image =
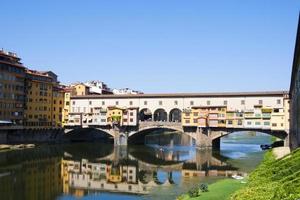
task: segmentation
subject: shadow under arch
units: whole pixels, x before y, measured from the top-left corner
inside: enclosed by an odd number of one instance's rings
[[[168,115],[166,111],[164,110],[166,109],[160,108],[159,108],[155,110],[153,115],[154,121],[167,121]]]
[[[182,112],[181,110],[177,108],[173,108],[169,113],[169,122],[181,122],[181,118]]]
[[[139,131],[133,132],[128,135],[128,144],[145,144],[145,142],[146,136],[163,135],[163,133],[168,132],[172,134],[185,135],[189,137],[190,139],[190,135],[186,134],[183,130],[175,127],[160,127],[154,126],[156,127],[147,127]]]
[[[139,115],[139,120],[142,121],[152,121],[152,113],[150,109],[148,108],[144,108],[140,110]]]
[[[113,139],[113,135],[109,132],[101,129],[95,128],[77,128],[79,129],[75,129],[64,134],[64,139],[71,142],[98,142],[113,143],[114,137]]]
[[[221,145],[221,139],[226,136],[234,134],[239,132],[245,134],[256,134],[258,133],[273,136],[282,140],[283,145],[287,145],[286,142],[288,135],[285,131],[274,131],[270,130],[254,129],[248,129],[246,128],[242,129],[230,128],[226,130],[221,130],[213,132],[211,134],[212,145],[214,149],[220,149]],[[270,143],[269,141],[268,143]]]
[[[287,136],[288,138],[288,134],[284,131],[273,131],[269,130],[253,129],[226,129],[228,130],[212,132],[211,138],[213,143],[217,141],[219,142],[221,138],[226,137],[226,136],[238,133],[247,134],[255,134],[260,133],[258,134],[263,134],[271,136],[273,136],[282,140],[286,139]]]

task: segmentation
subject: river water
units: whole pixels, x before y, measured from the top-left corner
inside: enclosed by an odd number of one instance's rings
[[[59,145],[44,145],[31,149],[22,150],[0,153],[0,199],[17,199],[44,200],[51,199],[68,200],[81,198],[86,199],[120,199],[124,200],[147,199],[174,199],[179,195],[187,191],[196,184],[203,183],[211,183],[229,177],[233,174],[247,174],[261,162],[263,155],[259,145],[271,142],[271,137],[256,133],[238,133],[222,138],[220,151],[204,150],[199,150],[194,147],[177,145],[167,146],[150,145],[144,146],[114,147],[108,144],[94,143],[79,143]]]

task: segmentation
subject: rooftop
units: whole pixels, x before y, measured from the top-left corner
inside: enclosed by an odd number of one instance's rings
[[[275,96],[280,97],[286,96],[288,95],[288,91],[262,91],[260,92],[234,92],[214,93],[168,93],[148,94],[134,94],[114,95],[113,94],[107,95],[90,95],[76,96],[70,97],[73,99],[112,99],[133,98],[180,98],[186,97],[184,98],[195,97],[269,97]]]

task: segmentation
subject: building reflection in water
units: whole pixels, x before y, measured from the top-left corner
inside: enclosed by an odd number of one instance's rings
[[[141,195],[148,194],[156,187],[160,187],[169,186],[175,184],[181,184],[181,181],[192,177],[215,176],[228,176],[239,173],[236,168],[232,167],[224,162],[226,159],[208,150],[202,151],[189,148],[183,149],[152,148],[144,146],[124,148],[120,147],[111,147],[97,146],[97,144],[92,144],[96,147],[66,148],[63,146],[58,146],[43,148],[37,148],[33,150],[4,153],[0,153],[0,193],[1,199],[43,199],[47,200],[54,199],[63,194],[69,194],[78,197],[84,196],[91,193],[104,192],[109,192],[133,194]],[[175,180],[173,176],[175,172],[181,172],[181,180]]]
[[[141,152],[141,148],[128,148],[116,147],[113,153],[103,158],[96,158],[92,160],[83,159],[79,160],[72,160],[72,158],[66,158],[62,160],[63,178],[63,193],[78,196],[83,196],[87,194],[100,191],[125,193],[134,194],[149,194],[154,187],[163,186],[169,186],[173,184],[180,184],[173,180],[173,172],[181,171],[182,177],[186,178],[198,176],[200,177],[207,176],[230,176],[234,174],[242,174],[236,168],[232,167],[224,162],[221,157],[218,158],[213,156],[212,151],[207,150],[203,151],[195,150],[194,157],[188,160],[180,159],[190,153],[188,150],[184,151],[165,150],[161,149],[151,150],[146,148]],[[163,172],[167,177],[163,180],[159,176],[159,172]]]

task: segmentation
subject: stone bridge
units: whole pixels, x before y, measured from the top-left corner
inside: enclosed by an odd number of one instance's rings
[[[181,122],[144,121],[140,121],[138,126],[129,128],[127,127],[122,127],[114,126],[113,128],[101,127],[88,127],[90,126],[82,127],[76,127],[85,129],[87,128],[91,129],[95,129],[105,133],[110,137],[114,138],[114,143],[116,146],[121,145],[127,145],[129,140],[134,140],[135,137],[144,134],[145,131],[150,130],[155,130],[162,129],[175,131],[179,134],[184,134],[189,136],[197,147],[202,148],[212,147],[217,149],[220,148],[220,140],[221,138],[234,132],[247,131],[262,132],[276,137],[282,139],[287,140],[288,136],[287,132],[283,131],[274,131],[262,129],[236,128],[223,128],[219,127],[213,128],[204,128],[196,127],[192,129],[187,129],[182,126]],[[64,130],[66,134],[70,134],[74,129],[70,127]],[[284,143],[288,145],[288,141]]]

